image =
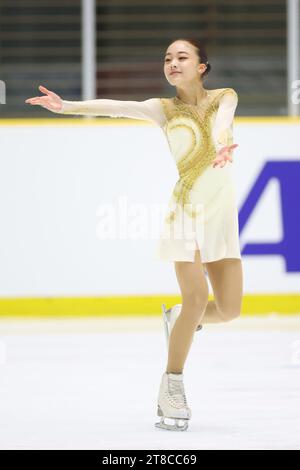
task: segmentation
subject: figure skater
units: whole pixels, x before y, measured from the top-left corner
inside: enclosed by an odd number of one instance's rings
[[[162,304],[168,348],[168,361],[160,383],[157,404],[157,413],[162,419],[154,426],[168,430],[183,431],[188,428],[188,422],[191,417],[191,410],[187,403],[183,380],[183,370],[193,339],[194,333],[206,323],[227,322],[239,317],[241,311],[243,280],[238,228],[238,213],[234,186],[230,167],[233,151],[238,145],[233,143],[233,120],[238,101],[237,93],[233,88],[209,89],[204,88],[203,81],[211,69],[204,46],[196,40],[179,38],[171,42],[165,52],[164,63],[164,74],[169,84],[176,88],[176,96],[169,98],[152,98],[141,101],[126,101],[103,99],[80,101],[67,101],[41,85],[38,89],[45,95],[26,99],[26,103],[41,106],[54,113],[100,116],[123,117],[148,120],[159,126],[163,131],[175,160],[179,175],[170,198],[157,253],[161,260],[173,262],[182,298],[182,304],[178,304],[167,310]],[[209,290],[206,275],[209,276],[215,300],[209,301]],[[165,418],[173,419],[174,424],[166,424]]]

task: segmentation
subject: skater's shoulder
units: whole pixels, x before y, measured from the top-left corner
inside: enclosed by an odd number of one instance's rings
[[[230,87],[226,87],[217,89],[213,90],[210,90],[216,94],[214,95],[220,97],[227,96],[225,97],[231,96],[235,98],[238,98],[238,94],[237,92],[234,88]]]

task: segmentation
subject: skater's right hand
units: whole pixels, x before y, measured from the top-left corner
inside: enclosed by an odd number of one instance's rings
[[[25,102],[26,103],[33,105],[39,105],[49,110],[49,111],[56,112],[60,111],[62,108],[62,100],[58,95],[44,87],[40,85],[39,90],[47,96],[40,96],[26,99]]]
[[[218,166],[222,168],[224,167],[227,161],[231,162],[232,164],[232,155],[233,149],[237,147],[239,145],[237,144],[233,144],[231,145],[222,147],[217,153],[217,157],[213,160],[213,168],[217,167]]]

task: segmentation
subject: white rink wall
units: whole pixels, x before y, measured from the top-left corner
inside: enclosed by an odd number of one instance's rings
[[[159,260],[156,255],[159,233],[168,202],[179,174],[162,130],[154,125],[133,120],[105,119],[82,120],[74,118],[54,121],[0,121],[1,155],[0,189],[1,211],[0,254],[0,296],[113,295],[179,294],[173,263]],[[235,182],[238,207],[244,223],[240,238],[243,261],[245,293],[299,293],[300,280],[299,247],[295,238],[299,230],[299,185],[295,184],[300,173],[300,121],[284,119],[256,119],[236,118],[234,126],[234,142],[240,144],[233,156],[235,162],[230,166]],[[103,238],[103,217],[109,211],[106,238]],[[250,253],[243,253],[245,247]]]

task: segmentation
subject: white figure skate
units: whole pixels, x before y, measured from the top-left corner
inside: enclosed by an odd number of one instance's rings
[[[157,415],[161,417],[160,422],[154,424],[159,428],[174,431],[185,431],[188,427],[188,421],[191,417],[191,409],[188,407],[185,394],[183,380],[183,374],[174,374],[165,372],[162,377],[159,391]],[[164,421],[166,418],[175,420],[175,424],[169,424]],[[183,424],[180,424],[181,420]]]
[[[177,304],[171,308],[167,310],[165,304],[162,304],[162,311],[164,324],[167,346],[168,348],[170,334],[181,311],[182,305],[183,304]],[[202,330],[202,325],[198,325],[198,326],[195,331],[199,331],[201,328]]]

